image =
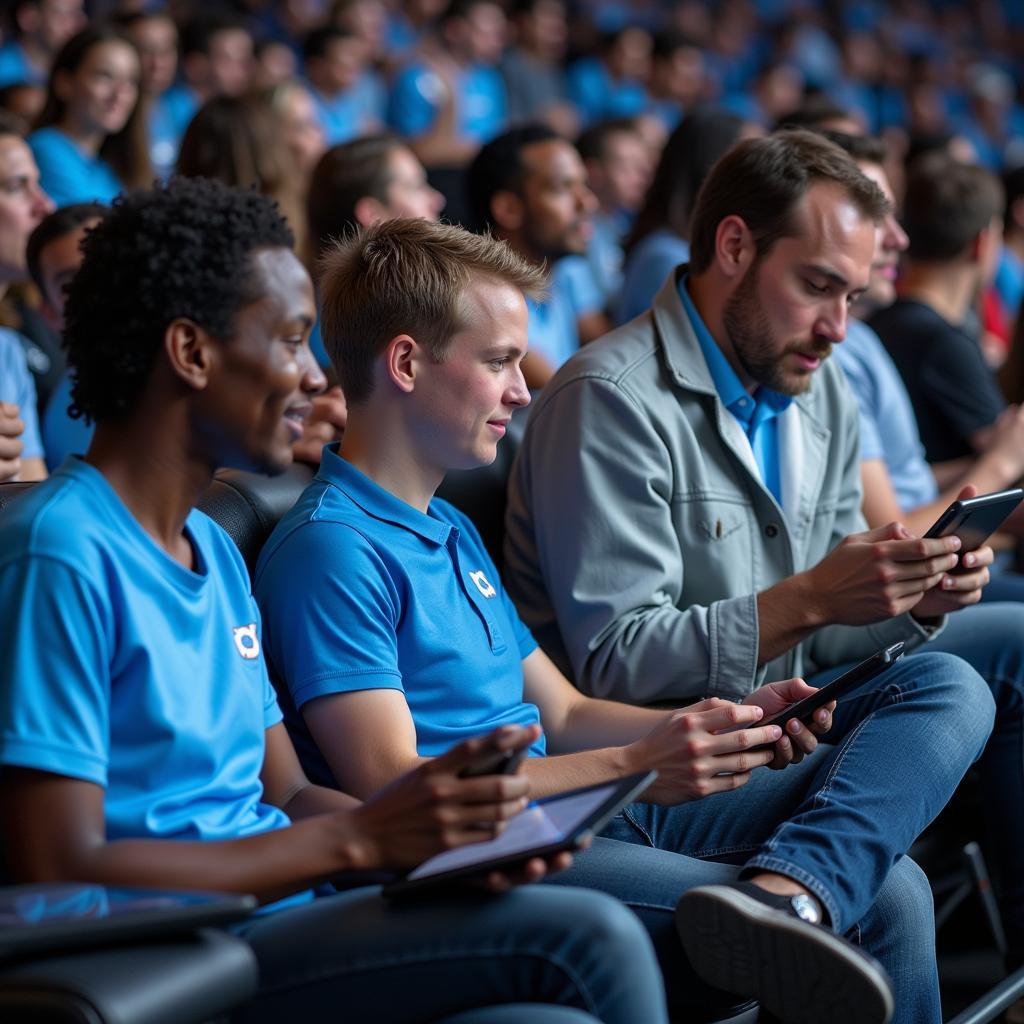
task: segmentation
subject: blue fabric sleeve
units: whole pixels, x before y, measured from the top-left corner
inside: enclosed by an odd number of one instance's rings
[[[429,130],[436,117],[436,105],[429,97],[435,73],[421,66],[411,66],[399,73],[393,85],[389,100],[388,121],[401,134],[411,137],[418,136]]]
[[[331,693],[370,689],[403,689],[396,630],[401,612],[400,597],[384,564],[365,537],[356,530],[340,523],[321,521],[304,524],[285,538],[260,570],[256,590],[265,623],[287,624],[287,630],[264,628],[265,651],[276,675],[287,684],[297,708],[311,699]],[[315,573],[305,569],[315,565]]]
[[[19,408],[19,414],[25,426],[20,438],[23,444],[21,458],[42,458],[44,454],[38,418],[37,397],[34,381],[28,368],[21,342],[15,333],[5,331],[0,343],[4,350],[0,362],[0,400],[15,403]]]
[[[554,271],[554,277],[563,281],[570,298],[571,305],[577,318],[603,310],[604,300],[590,265],[584,256],[578,255],[569,255],[560,260]]]
[[[855,356],[848,357],[846,351],[839,347],[836,351],[836,357],[842,368],[859,407],[860,447],[860,460],[885,460],[885,448],[877,418],[871,383]]]
[[[4,602],[8,615],[7,640],[0,649],[0,747],[0,763],[36,769],[107,785],[111,639],[113,628],[109,606],[83,577],[59,561],[41,557],[13,560],[0,568],[0,590],[10,597]]]

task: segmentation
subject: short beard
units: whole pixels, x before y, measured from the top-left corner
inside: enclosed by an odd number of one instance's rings
[[[748,378],[769,389],[794,397],[807,391],[811,384],[812,373],[800,375],[784,373],[781,362],[791,348],[775,351],[773,344],[773,333],[769,319],[758,298],[759,261],[755,261],[726,303],[723,312],[723,325],[737,360]],[[832,350],[830,345],[819,357],[824,360]]]

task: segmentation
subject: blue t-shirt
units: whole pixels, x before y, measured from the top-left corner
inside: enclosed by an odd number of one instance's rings
[[[908,511],[935,500],[938,494],[937,482],[927,463],[912,405],[899,372],[877,334],[861,321],[852,318],[848,320],[846,339],[835,348],[834,355],[845,374],[857,401],[860,413],[861,460],[881,459],[885,462],[900,508]]]
[[[643,113],[648,103],[647,93],[642,83],[630,80],[616,80],[612,78],[603,62],[597,57],[586,57],[578,60],[568,68],[567,78],[570,97],[580,112],[582,123],[588,124],[607,119],[636,117]]]
[[[0,48],[0,88],[23,83],[45,87],[48,75],[48,69],[34,64],[29,60],[21,44],[16,40],[10,40]]]
[[[93,157],[86,154],[63,132],[51,125],[33,132],[27,140],[40,172],[40,185],[58,207],[85,202],[108,203],[122,191],[122,185],[110,165],[99,156]]]
[[[271,535],[256,566],[255,591],[265,623],[264,644],[296,746],[309,777],[333,786],[333,778],[287,699],[289,694],[296,707],[326,694],[390,688],[404,693],[416,725],[417,749],[421,756],[437,756],[458,742],[505,724],[533,724],[540,720],[536,707],[523,701],[522,661],[537,645],[519,618],[473,525],[461,512],[439,498],[432,501],[425,515],[391,494],[339,457],[336,445],[325,447],[319,473]],[[542,738],[530,750],[539,755],[545,751]]]
[[[473,65],[459,69],[455,85],[456,129],[459,138],[466,141],[483,144],[504,131],[507,121],[507,100],[503,78],[496,68],[485,65]],[[415,138],[430,130],[445,98],[445,85],[428,65],[414,63],[402,70],[395,79],[389,100],[388,121],[395,130],[408,137]]]
[[[167,90],[158,101],[162,111],[161,115],[168,131],[172,133],[178,144],[201,104],[199,95],[185,82],[178,82]]]
[[[105,788],[106,837],[223,840],[267,832],[289,824],[284,812],[263,802],[260,774],[264,757],[265,730],[282,719],[260,654],[259,616],[242,559],[229,537],[205,515],[193,509],[185,525],[196,559],[191,571],[169,557],[138,524],[98,469],[71,458],[59,470],[0,514],[0,616],[6,627],[0,653],[0,764],[21,766],[92,782]]]
[[[386,112],[386,92],[379,78],[374,72],[366,71],[358,78],[351,88],[332,97],[325,96],[307,82],[307,88],[312,98],[328,146],[332,146],[380,129],[384,124]]]
[[[578,311],[577,304],[585,299],[583,295],[573,293],[586,282],[574,279],[573,263],[569,262],[568,269],[560,269],[564,260],[556,264],[551,274],[550,285],[547,297],[541,301],[527,297],[528,321],[528,347],[540,353],[557,369],[579,349]],[[584,260],[580,256],[579,263],[588,276],[589,271]],[[599,303],[599,294],[591,280],[591,285]]]
[[[47,468],[51,471],[62,464],[67,456],[73,454],[81,455],[85,453],[92,439],[95,426],[82,418],[72,418],[68,411],[71,400],[71,373],[65,370],[47,405],[42,418],[42,434]]]
[[[623,281],[615,318],[617,324],[623,324],[649,309],[657,292],[671,271],[689,259],[689,244],[668,228],[662,228],[647,235],[633,248],[626,258],[623,273]]]
[[[23,346],[17,334],[12,330],[0,327],[0,401],[14,404],[19,407],[19,414],[25,426],[20,439],[24,443],[20,458],[39,458],[44,454],[40,436],[35,385],[27,364]]]

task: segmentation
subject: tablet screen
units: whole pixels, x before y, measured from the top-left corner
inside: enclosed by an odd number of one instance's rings
[[[407,876],[410,881],[457,869],[506,857],[534,849],[564,842],[601,807],[620,786],[615,782],[533,804],[509,821],[501,835],[491,840],[475,843],[439,854],[420,865]]]

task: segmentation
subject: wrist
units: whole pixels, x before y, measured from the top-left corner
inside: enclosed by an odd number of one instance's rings
[[[790,615],[795,620],[794,625],[803,632],[810,632],[829,624],[834,620],[827,601],[828,587],[818,585],[813,568],[793,575],[777,585],[785,593],[774,595],[782,599]]]
[[[332,858],[336,863],[335,871],[344,871],[374,870],[385,867],[380,847],[372,838],[363,826],[362,817],[362,806],[352,811],[343,811],[330,815],[332,830],[331,840]]]

